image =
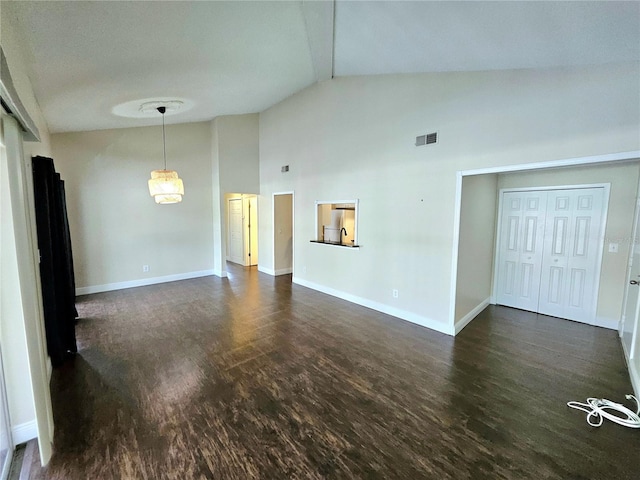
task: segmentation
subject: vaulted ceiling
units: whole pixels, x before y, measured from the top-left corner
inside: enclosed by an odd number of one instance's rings
[[[167,118],[168,124],[208,120],[220,115],[259,112],[316,82],[338,76],[579,66],[623,62],[640,62],[640,2],[532,2],[438,1],[434,2],[374,1],[244,1],[174,2],[154,1],[42,2],[2,0],[1,13],[17,30],[34,90],[51,132],[90,130],[158,124],[157,117],[129,118],[116,115],[113,108],[123,103],[152,98],[178,98],[194,105]]]

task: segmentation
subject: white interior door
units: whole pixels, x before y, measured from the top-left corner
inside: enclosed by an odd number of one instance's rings
[[[603,243],[601,232],[603,223],[605,196],[603,187],[577,189],[504,192],[501,199],[500,240],[497,263],[496,303],[503,305],[593,324],[595,318],[596,297],[599,278],[599,265]]]
[[[498,292],[496,300],[499,304],[527,310],[537,311],[539,300],[539,292],[541,273],[546,202],[547,192],[504,192],[502,200],[502,212],[500,242],[501,249],[498,262]]]
[[[228,260],[232,262],[244,265],[244,249],[243,226],[243,202],[241,198],[229,199],[228,203],[229,219],[229,231],[228,254]]]
[[[603,211],[604,195],[604,188],[593,188],[588,189],[548,191],[540,299],[538,313],[589,323],[593,323],[595,310],[599,254],[602,247],[600,237]]]

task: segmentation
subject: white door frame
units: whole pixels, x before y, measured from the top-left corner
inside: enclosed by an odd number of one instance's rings
[[[636,160],[640,158],[640,150],[622,152],[597,155],[523,164],[517,164],[457,171],[456,176],[456,192],[455,196],[452,244],[451,273],[449,311],[449,326],[448,330],[451,335],[455,335],[471,321],[474,317],[464,319],[456,326],[455,312],[457,289],[458,256],[459,252],[463,177],[468,176],[537,170],[573,166],[582,166],[600,164],[611,164]]]
[[[282,191],[280,192],[273,192],[272,195],[271,223],[272,227],[272,242],[271,261],[272,259],[271,269],[272,275],[276,276],[275,263],[275,238],[276,234],[275,217],[275,197],[282,195],[292,195],[292,273],[295,272],[295,191]]]
[[[15,449],[15,445],[12,435],[12,427],[9,415],[9,406],[4,371],[4,367],[2,353],[2,344],[0,341],[0,414],[6,431],[0,431],[1,436],[6,436],[5,441],[8,446],[7,455],[3,465],[0,465],[0,479],[4,480],[8,478]],[[0,131],[0,149],[4,149],[4,135]],[[0,115],[7,115],[4,107],[0,104]],[[0,180],[4,172],[0,171]],[[4,94],[4,89],[0,87],[0,89]],[[0,168],[3,168],[2,164],[0,162]],[[0,123],[3,121],[0,116]],[[4,127],[0,124],[0,128]],[[1,151],[0,155],[4,155]],[[0,441],[0,449],[2,443]]]
[[[499,259],[499,254],[501,246],[501,222],[503,210],[503,197],[505,192],[526,192],[566,190],[573,190],[593,188],[603,188],[604,193],[602,215],[600,227],[600,231],[597,260],[595,275],[595,288],[591,306],[590,325],[597,325],[597,318],[596,314],[600,284],[600,279],[604,247],[604,234],[607,220],[611,183],[598,183],[596,184],[587,184],[531,187],[504,188],[499,190],[498,205],[498,211],[496,221],[496,236],[494,262],[493,275],[491,289],[491,304],[496,304],[496,290],[498,285]]]
[[[11,333],[11,337],[16,342],[9,342],[14,346],[23,346],[9,352],[5,343],[3,353],[5,362],[10,357],[26,366],[31,392],[26,396],[33,401],[35,409],[35,420],[32,427],[23,430],[12,424],[13,441],[20,443],[37,436],[42,466],[46,465],[51,458],[54,426],[49,385],[48,361],[45,338],[40,279],[40,274],[38,266],[36,230],[33,199],[33,189],[31,171],[31,159],[24,158],[23,149],[23,139],[18,122],[3,112],[0,116],[4,129],[4,137],[3,170],[6,174],[6,182],[16,188],[7,189],[10,226],[13,230],[16,249],[11,255],[17,262],[16,278],[12,285],[12,294],[17,295],[14,301],[22,305],[22,312],[13,324],[16,330]],[[12,398],[11,380],[7,381],[7,397]]]
[[[258,195],[254,194],[243,194],[243,214],[244,212],[244,201],[247,200],[247,211],[246,234],[243,244],[244,251],[243,253],[245,266],[257,266],[258,261],[254,260],[257,257],[259,261],[258,238],[258,215],[259,211],[258,204]],[[255,211],[253,214],[251,204],[252,200],[255,200]],[[252,244],[255,238],[256,249],[255,252],[252,248]],[[252,223],[252,215],[255,219],[255,223]],[[243,225],[243,231],[245,226]]]

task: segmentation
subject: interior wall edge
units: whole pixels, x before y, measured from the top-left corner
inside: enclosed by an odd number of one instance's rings
[[[631,380],[634,391],[635,397],[640,400],[640,374],[636,368],[635,365],[630,365],[629,370]]]
[[[291,274],[293,273],[293,268],[288,268],[278,269],[276,270],[258,265],[258,271],[272,276],[278,276],[282,275]]]
[[[225,278],[228,276],[226,270],[217,269],[213,269],[212,272],[213,272],[212,274],[216,276],[221,278]]]
[[[274,276],[276,275],[275,270],[265,267],[261,265],[258,265],[258,271],[269,275]]]
[[[624,357],[628,368],[630,378],[634,392],[636,398],[640,401],[640,373],[636,367],[634,363],[630,358],[629,353],[624,342],[621,342],[622,348],[624,353]]]
[[[282,269],[275,270],[275,276],[290,274],[294,273],[292,268],[284,268]]]
[[[492,303],[491,301],[491,297],[488,297],[480,303],[463,317],[458,321],[454,324],[454,336],[458,334],[476,317],[488,306]]]

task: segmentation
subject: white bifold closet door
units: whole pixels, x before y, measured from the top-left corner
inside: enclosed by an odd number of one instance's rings
[[[496,302],[499,304],[587,323],[594,323],[599,269],[598,264],[603,243],[601,233],[604,210],[604,188],[585,188],[583,189],[510,192],[503,192]]]

